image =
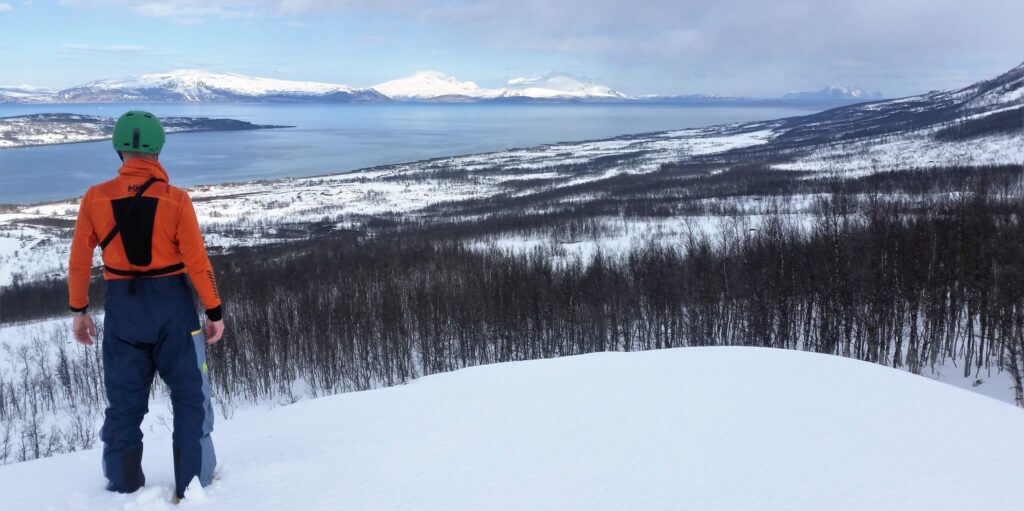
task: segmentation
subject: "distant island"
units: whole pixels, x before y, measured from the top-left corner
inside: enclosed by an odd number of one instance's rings
[[[110,117],[63,113],[44,113],[37,114],[7,117],[0,117],[0,147],[5,149],[22,147],[99,141],[109,138],[112,133],[115,119]],[[239,120],[201,117],[167,117],[161,119],[167,133],[178,133],[208,131],[234,131],[285,128],[293,126],[261,125]]]

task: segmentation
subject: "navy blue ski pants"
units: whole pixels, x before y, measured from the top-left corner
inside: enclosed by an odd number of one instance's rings
[[[102,346],[106,392],[109,403],[101,433],[104,474],[108,480],[107,490],[129,493],[146,484],[141,464],[143,450],[141,424],[147,409],[153,374],[157,372],[170,389],[173,413],[173,454],[176,495],[183,497],[187,486],[196,476],[204,487],[212,481],[216,461],[211,436],[213,417],[205,356],[205,340],[200,328],[190,286],[184,274],[164,277],[106,281],[105,317]]]

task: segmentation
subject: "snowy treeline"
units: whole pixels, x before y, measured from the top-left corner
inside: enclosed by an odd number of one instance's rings
[[[32,333],[29,339],[12,349],[0,351],[6,363],[0,365],[0,464],[34,459],[93,447],[98,440],[97,422],[102,418],[106,402],[104,394],[101,351],[74,347],[67,328],[54,328]]]
[[[673,245],[637,246],[624,255],[556,263],[543,248],[527,253],[470,250],[458,245],[403,234],[366,240],[345,239],[316,244],[301,251],[256,250],[222,268],[224,293],[239,298],[228,302],[228,313],[238,325],[230,343],[212,357],[215,383],[227,394],[252,401],[291,392],[291,381],[302,380],[318,393],[365,389],[471,365],[612,350],[637,350],[702,345],[750,345],[831,353],[908,369],[916,373],[949,360],[969,375],[986,376],[988,371],[1011,371],[1019,404],[1024,404],[1021,383],[1024,358],[1024,202],[1020,198],[970,192],[927,203],[876,196],[861,202],[840,194],[820,200],[809,230],[779,217],[770,217],[753,230],[725,230],[713,237],[698,233]]]

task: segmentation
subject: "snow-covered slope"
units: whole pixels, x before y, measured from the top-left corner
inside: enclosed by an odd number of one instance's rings
[[[845,100],[862,101],[883,99],[881,92],[867,92],[854,85],[832,85],[817,91],[802,91],[790,92],[783,95],[783,99],[790,100]]]
[[[776,125],[776,144],[781,148],[794,148],[792,162],[777,165],[778,168],[866,172],[897,168],[918,168],[947,165],[1024,164],[1024,63],[996,77],[954,90],[933,92],[904,98],[860,104],[837,108],[807,116],[782,119]]]
[[[942,123],[961,122],[1009,110],[1024,108],[1024,63],[992,79],[978,82],[960,89],[934,92],[897,99],[837,108],[808,116],[789,118],[783,124],[787,131],[785,139],[841,139],[929,128]]]
[[[165,73],[151,73],[118,80],[100,80],[60,91],[53,97],[56,102],[119,102],[124,101],[191,102],[244,101],[313,101],[360,102],[387,101],[386,97],[370,89],[357,89],[343,85],[313,82],[307,82],[250,77],[231,73],[215,73],[198,70],[178,70]]]
[[[1018,509],[1024,498],[1019,476],[1024,470],[1024,410],[904,372],[842,358],[802,352],[730,347],[678,349],[636,353],[608,353],[479,367],[427,377],[405,386],[311,400],[265,412],[255,411],[216,425],[214,433],[222,477],[206,490],[193,488],[182,508],[218,510],[461,510],[605,510],[909,510]],[[172,482],[170,437],[149,434],[144,463],[149,487],[127,496],[105,493],[96,450],[0,467],[0,489],[5,509],[168,510]]]

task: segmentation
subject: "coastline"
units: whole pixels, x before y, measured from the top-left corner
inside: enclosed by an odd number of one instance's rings
[[[79,140],[60,142],[54,142],[34,143],[4,147],[0,145],[0,151],[4,151],[40,147],[65,145],[101,142],[109,139],[109,136],[105,136]],[[178,134],[188,133],[207,132],[240,131],[250,131],[276,129],[294,128],[297,126],[277,125],[255,125],[257,127],[237,129],[191,129],[170,131],[166,133],[168,136]]]

